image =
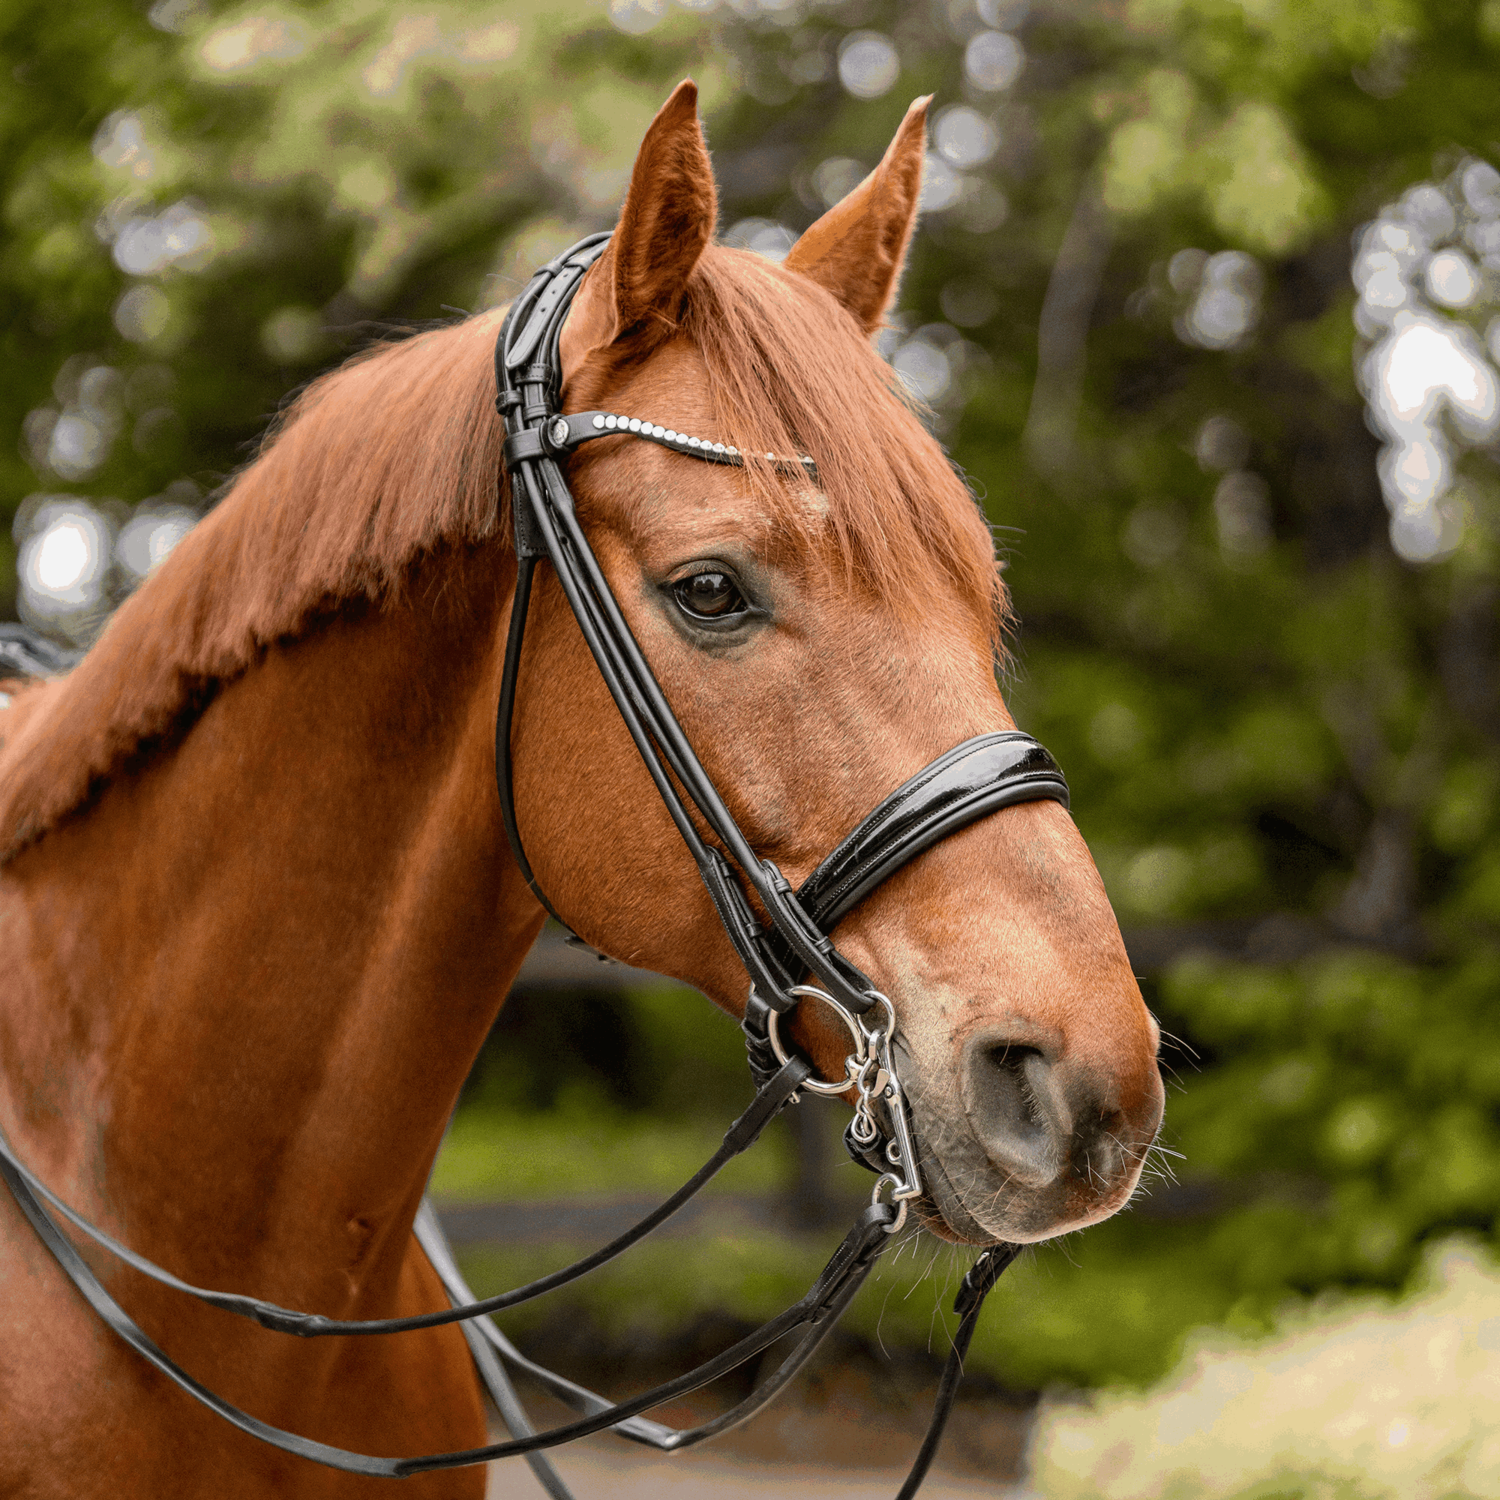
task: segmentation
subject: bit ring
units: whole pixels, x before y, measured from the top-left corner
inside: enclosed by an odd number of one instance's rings
[[[800,998],[818,999],[826,1003],[844,1023],[854,1043],[854,1051],[845,1059],[846,1075],[841,1081],[827,1081],[811,1078],[799,1085],[799,1089],[815,1094],[827,1096],[840,1096],[856,1084],[859,1074],[859,1066],[867,1055],[868,1043],[867,1035],[857,1020],[830,994],[812,985],[796,985],[787,992]],[[779,1034],[780,1013],[772,1009],[767,1014],[767,1034],[772,1050],[779,1063],[784,1065],[791,1059]]]

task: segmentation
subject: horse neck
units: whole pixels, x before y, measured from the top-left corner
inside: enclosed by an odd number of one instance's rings
[[[9,1121],[46,1165],[158,1254],[180,1225],[181,1264],[199,1269],[211,1238],[237,1271],[248,1257],[284,1266],[290,1242],[348,1269],[383,1235],[403,1238],[464,1075],[541,920],[505,850],[493,782],[493,721],[498,652],[513,569],[488,548],[428,561],[398,604],[347,609],[223,687],[177,748],[114,780],[87,814],[73,818],[15,861],[4,876],[5,926],[24,922],[28,963],[9,980],[21,1022],[0,1055],[11,1076],[0,1095],[30,1104],[27,1116]]]

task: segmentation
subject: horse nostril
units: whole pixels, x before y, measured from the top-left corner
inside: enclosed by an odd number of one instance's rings
[[[964,1071],[964,1089],[971,1121],[988,1155],[1012,1180],[1040,1187],[1054,1182],[1066,1166],[1073,1127],[1072,1113],[1052,1065],[1038,1048],[1024,1045],[976,1039],[967,1050]]]

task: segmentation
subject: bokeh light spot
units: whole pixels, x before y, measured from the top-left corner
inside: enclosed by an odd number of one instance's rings
[[[92,147],[95,158],[105,165],[123,171],[137,180],[146,181],[154,174],[156,162],[147,142],[140,116],[132,111],[117,111],[108,116],[95,134]]]
[[[941,290],[939,300],[943,315],[959,328],[977,328],[990,320],[999,308],[998,294],[988,283],[971,278],[958,278],[946,284]]]
[[[905,387],[920,400],[930,405],[938,404],[948,392],[952,383],[952,366],[946,353],[927,339],[914,337],[901,345],[892,357],[892,366]]]
[[[247,70],[262,61],[289,61],[301,56],[307,47],[307,31],[299,22],[281,17],[250,16],[213,31],[200,44],[200,57],[211,71],[226,74]]]
[[[121,530],[115,546],[115,555],[121,566],[136,579],[143,578],[160,565],[197,522],[197,513],[188,507],[175,505],[155,506],[148,503],[140,506]]]
[[[932,137],[940,155],[955,168],[968,169],[981,165],[993,157],[999,145],[999,134],[992,121],[970,106],[961,104],[948,107],[939,112],[933,124]]]
[[[89,608],[100,600],[109,557],[109,532],[103,517],[84,501],[70,497],[57,497],[42,504],[31,518],[31,530],[21,544],[19,563],[20,601],[23,613],[49,620]]]
[[[168,298],[160,289],[152,285],[137,285],[124,292],[116,303],[113,316],[115,326],[121,335],[132,342],[143,344],[153,342],[165,332],[170,320],[171,307]]]
[[[1377,406],[1388,427],[1397,429],[1432,416],[1436,404],[1443,398],[1485,433],[1493,428],[1500,398],[1494,373],[1476,352],[1464,346],[1469,342],[1455,325],[1443,325],[1429,318],[1412,315],[1376,351],[1372,359]]]
[[[70,520],[56,524],[45,534],[37,550],[33,566],[33,575],[39,588],[58,594],[72,588],[88,572],[91,562],[91,538],[82,526]]]
[[[987,92],[1001,92],[1013,84],[1024,66],[1025,54],[1020,42],[1006,31],[986,30],[973,37],[965,47],[964,68],[967,79],[975,88]]]
[[[1030,0],[976,0],[975,10],[986,25],[997,30],[1012,30],[1021,26],[1027,18],[1030,8]]]
[[[1194,299],[1184,318],[1178,320],[1177,331],[1184,341],[1208,349],[1221,350],[1233,348],[1243,341],[1258,320],[1263,278],[1258,262],[1245,252],[1230,250],[1207,256],[1201,251],[1179,252],[1169,265],[1169,277],[1177,291],[1194,292]]]
[[[821,162],[814,170],[811,177],[813,187],[826,207],[831,207],[840,201],[861,182],[866,174],[865,169],[859,161],[846,157],[832,157]]]
[[[842,40],[838,50],[838,74],[843,87],[858,99],[875,99],[887,93],[900,75],[900,60],[894,43],[883,33],[872,31],[857,31]]]
[[[964,193],[964,178],[958,173],[939,155],[930,152],[925,156],[919,208],[924,212],[941,212],[951,208],[959,202]]]
[[[969,176],[964,179],[961,197],[954,211],[954,217],[964,229],[977,234],[990,233],[1004,224],[1009,215],[1009,198],[992,182],[980,176]]]
[[[118,268],[130,275],[148,276],[174,264],[184,269],[199,269],[213,250],[213,236],[207,220],[193,204],[183,199],[154,217],[135,216],[126,221],[115,240],[113,254]]]
[[[1217,414],[1207,418],[1201,425],[1194,441],[1194,452],[1201,467],[1206,471],[1224,472],[1240,468],[1249,456],[1250,446],[1249,436],[1241,425],[1229,416]]]
[[[1220,547],[1226,561],[1233,563],[1246,562],[1267,552],[1273,538],[1272,516],[1267,483],[1260,475],[1241,469],[1225,474],[1216,488],[1213,506]]]
[[[761,217],[749,217],[736,222],[723,237],[723,243],[730,246],[744,248],[775,262],[783,261],[797,239],[795,232],[777,221]]]
[[[270,358],[284,364],[299,364],[316,358],[325,345],[325,335],[321,320],[314,309],[293,305],[280,308],[264,321],[261,331],[261,342]]]
[[[47,465],[63,479],[74,480],[86,478],[100,466],[106,454],[109,438],[95,419],[78,411],[63,412],[53,427],[46,459]]]
[[[1147,568],[1159,567],[1177,554],[1186,538],[1186,523],[1176,507],[1146,503],[1136,507],[1128,517],[1122,536],[1122,545],[1127,555],[1140,566]]]
[[[1434,255],[1428,263],[1426,278],[1428,292],[1433,299],[1449,307],[1460,308],[1470,306],[1476,298],[1479,288],[1478,278],[1469,259],[1460,250],[1450,249]]]

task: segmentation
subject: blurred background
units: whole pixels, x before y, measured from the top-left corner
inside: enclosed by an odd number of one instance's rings
[[[697,78],[721,187],[723,237],[774,258],[873,166],[913,96],[935,93],[923,217],[884,351],[979,494],[1000,539],[1018,617],[1008,691],[1016,718],[1061,760],[1148,997],[1169,1035],[1166,1149],[1132,1212],[1028,1258],[994,1296],[971,1360],[992,1405],[1025,1414],[1038,1391],[1153,1386],[1191,1349],[1281,1328],[1290,1307],[1363,1307],[1360,1297],[1469,1298],[1459,1342],[1499,1309],[1488,1270],[1500,1201],[1500,467],[1500,0],[550,0],[327,0],[320,4],[4,0],[0,410],[0,610],[80,646],[208,507],[292,391],[364,344],[508,300],[538,261],[614,218],[642,129],[678,78]],[[748,1092],[734,1026],[694,996],[631,973],[590,968],[550,943],[527,972],[471,1080],[436,1181],[482,1287],[542,1265],[696,1166]],[[591,1283],[535,1337],[586,1364],[714,1337],[798,1294],[827,1249],[827,1222],[864,1179],[835,1158],[833,1110],[782,1130],[684,1233]],[[924,1380],[962,1257],[914,1243],[854,1311],[851,1336],[911,1357],[869,1362],[866,1396]],[[974,1465],[1010,1473],[1021,1438],[975,1421]],[[1412,1418],[1365,1416],[1373,1452],[1413,1454]],[[1103,1466],[1076,1493],[1157,1493]],[[1431,1494],[1500,1492],[1500,1454],[1480,1475]],[[1466,1447],[1450,1419],[1432,1473]]]

